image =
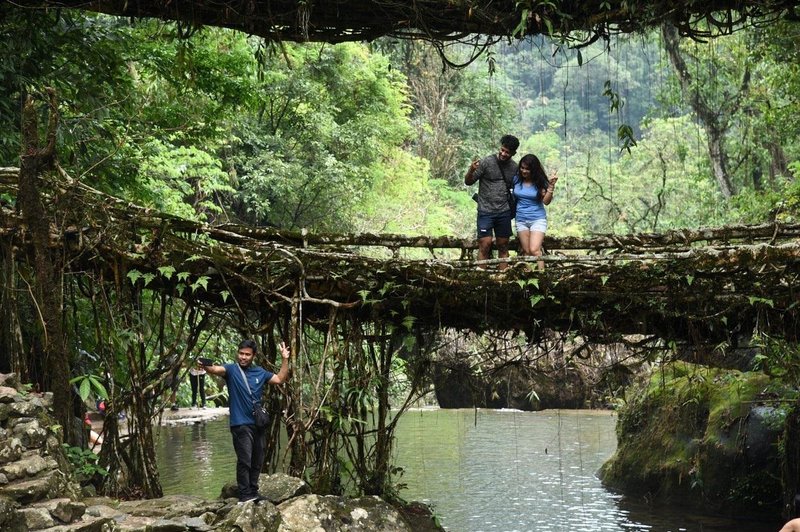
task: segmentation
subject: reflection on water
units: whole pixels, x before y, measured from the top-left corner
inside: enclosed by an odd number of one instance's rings
[[[408,486],[401,494],[408,500],[422,500],[433,505],[442,524],[450,531],[467,532],[496,531],[711,531],[776,532],[778,523],[737,523],[727,520],[716,520],[689,515],[680,509],[654,509],[635,505],[602,487],[594,473],[615,450],[614,414],[606,411],[550,411],[531,413],[512,411],[427,409],[406,413],[398,426],[395,454],[396,463],[406,471],[400,481]],[[159,466],[165,494],[186,493],[211,498],[217,497],[223,484],[234,479],[235,460],[227,418],[188,426],[162,427],[158,451]]]
[[[160,427],[159,441],[157,445],[157,457],[162,485],[165,494],[183,493],[212,499],[218,497],[224,484],[235,479],[235,460],[227,417],[221,419],[185,425],[169,426]]]

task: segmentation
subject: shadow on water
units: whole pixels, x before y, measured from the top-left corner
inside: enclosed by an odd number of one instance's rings
[[[748,523],[691,514],[680,508],[654,508],[633,502],[604,488],[595,475],[601,464],[611,456],[616,446],[615,415],[607,411],[554,411],[536,412],[423,409],[407,413],[399,424],[395,449],[395,461],[405,472],[399,481],[407,486],[400,494],[408,500],[420,500],[433,505],[442,524],[450,531],[465,532],[500,531],[703,531],[776,532],[780,523]],[[194,424],[162,427],[157,452],[158,461],[165,494],[183,493],[216,499],[224,483],[234,479],[235,460],[227,421],[225,417]]]
[[[683,508],[678,507],[660,506],[654,508],[642,502],[621,498],[620,503],[620,511],[625,512],[632,522],[644,523],[648,524],[646,530],[655,531],[689,531],[712,532],[777,532],[782,526],[783,520],[768,522],[761,520],[749,520],[724,518],[690,512]]]

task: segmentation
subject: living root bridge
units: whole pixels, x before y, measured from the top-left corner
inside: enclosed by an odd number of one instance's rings
[[[584,0],[525,1],[511,0],[418,0],[413,2],[388,0],[138,0],[17,0],[17,4],[30,7],[70,7],[126,17],[150,17],[177,21],[189,31],[204,25],[232,28],[273,40],[341,42],[372,40],[382,36],[425,39],[440,42],[462,40],[477,34],[498,40],[504,37],[520,37],[542,34],[569,38],[571,33],[584,33],[586,40],[593,40],[611,33],[634,32],[657,26],[666,21],[672,22],[685,35],[705,37],[715,33],[730,33],[734,28],[752,20],[770,21],[780,17],[797,19],[796,0],[718,0],[702,2],[691,0]]]
[[[310,323],[325,323],[331,307],[349,311],[361,320],[407,327],[520,330],[533,337],[547,329],[584,335],[588,340],[607,342],[626,334],[651,334],[667,340],[726,340],[731,332],[749,334],[755,328],[797,342],[800,264],[799,224],[775,224],[678,231],[663,234],[599,235],[584,239],[545,239],[547,271],[541,272],[522,256],[510,259],[511,267],[502,274],[477,269],[471,257],[476,242],[453,238],[406,237],[393,235],[321,235],[228,225],[216,227],[167,215],[105,195],[79,182],[50,175],[51,246],[64,248],[70,270],[100,269],[106,279],[138,283],[152,290],[163,290],[196,303],[247,310],[303,303],[303,319]],[[0,214],[0,239],[24,253],[31,249],[30,232],[16,212],[6,205]],[[17,168],[0,171],[3,190],[14,195]],[[498,260],[484,262],[491,268]]]

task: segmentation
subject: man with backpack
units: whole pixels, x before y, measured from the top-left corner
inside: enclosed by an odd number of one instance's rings
[[[237,362],[220,365],[214,365],[209,359],[198,359],[198,366],[203,368],[209,374],[225,378],[229,393],[230,427],[237,459],[236,474],[240,503],[262,500],[258,492],[258,481],[264,458],[266,423],[255,410],[260,409],[264,412],[261,402],[262,391],[265,384],[278,385],[288,381],[290,352],[283,341],[280,345],[282,361],[278,375],[252,363],[258,348],[254,340],[246,339],[238,345]]]
[[[513,216],[510,190],[513,186],[513,179],[517,172],[517,163],[512,160],[520,143],[517,137],[505,134],[500,140],[499,153],[490,155],[482,159],[473,161],[463,180],[468,187],[479,181],[479,189],[474,198],[477,202],[477,235],[479,248],[477,260],[486,260],[491,258],[492,242],[494,236],[499,259],[509,257],[508,247],[512,231],[512,221]],[[508,264],[504,262],[499,265],[500,270],[507,268]],[[485,268],[482,264],[478,268]]]

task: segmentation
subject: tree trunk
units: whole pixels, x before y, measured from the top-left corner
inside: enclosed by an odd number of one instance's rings
[[[784,151],[781,145],[778,141],[774,141],[767,144],[766,146],[770,154],[770,172],[769,176],[772,183],[778,177],[783,177],[791,179],[793,175],[789,172],[787,159]]]
[[[73,398],[70,391],[68,354],[66,349],[63,326],[63,262],[57,252],[50,252],[50,223],[43,204],[39,188],[42,173],[55,169],[55,146],[58,117],[55,90],[47,88],[50,109],[46,144],[44,148],[39,148],[38,119],[32,96],[28,95],[23,109],[22,120],[23,148],[19,176],[18,206],[31,237],[34,255],[35,289],[33,293],[42,327],[42,352],[37,354],[41,359],[43,370],[42,389],[52,391],[54,398],[54,413],[64,432],[64,441],[73,444],[79,442],[73,419],[75,415],[72,410]]]
[[[10,244],[0,246],[0,264],[2,264],[2,291],[0,295],[0,373],[6,373],[15,372],[23,376],[28,374],[27,361],[23,354],[23,345],[21,324],[19,314],[19,304],[18,300],[16,260],[14,246]]]
[[[726,161],[727,157],[723,146],[724,134],[716,125],[710,125],[701,115],[701,120],[703,120],[708,140],[708,151],[713,173],[719,187],[720,191],[726,199],[732,198],[734,191],[728,172]],[[709,120],[713,123],[716,120]]]
[[[376,366],[374,369],[378,377],[375,384],[378,399],[377,426],[373,469],[371,473],[371,481],[368,485],[365,494],[382,496],[386,495],[391,482],[390,473],[392,462],[391,452],[393,445],[393,427],[386,423],[390,411],[389,392],[391,380],[391,367],[393,355],[394,333],[391,338],[386,339],[385,326],[381,325],[381,332],[380,336],[383,340],[369,343],[372,359]],[[375,350],[375,343],[379,344],[377,354]]]
[[[289,386],[289,394],[290,404],[287,408],[287,413],[290,420],[287,429],[289,433],[291,453],[289,469],[289,474],[303,478],[307,466],[306,419],[307,413],[304,405],[301,385]],[[287,329],[290,333],[290,347],[293,372],[293,377],[297,382],[302,383],[304,378],[303,365],[298,363],[298,352],[302,338],[301,319],[301,292],[299,286],[294,293],[291,309],[291,319]]]
[[[724,148],[724,140],[728,128],[719,119],[720,113],[711,108],[699,95],[698,91],[692,90],[692,77],[681,54],[679,45],[680,39],[677,28],[666,22],[662,27],[662,33],[664,45],[684,91],[694,112],[703,124],[707,135],[709,155],[714,175],[719,187],[720,191],[726,199],[732,197],[734,190],[726,165],[727,154]],[[746,87],[750,75],[746,75],[743,82]]]

